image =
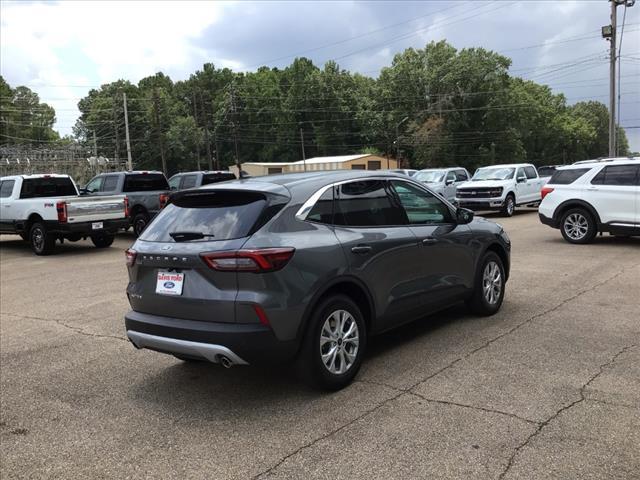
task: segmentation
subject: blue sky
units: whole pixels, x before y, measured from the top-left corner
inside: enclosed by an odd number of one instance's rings
[[[254,70],[260,65],[285,66],[296,56],[307,56],[319,65],[333,58],[344,68],[375,76],[381,67],[389,64],[395,54],[409,47],[423,47],[428,41],[445,39],[458,48],[483,47],[503,53],[513,59],[512,73],[544,83],[565,94],[570,103],[591,99],[608,102],[608,43],[600,37],[600,27],[609,23],[610,3],[605,0],[563,1],[499,1],[411,1],[209,2],[63,1],[53,2],[1,1],[0,72],[12,86],[28,85],[57,110],[56,128],[63,134],[70,133],[78,113],[76,104],[92,87],[121,78],[135,82],[158,71],[166,72],[175,80],[185,79],[205,62],[240,70]],[[640,126],[640,8],[639,4],[627,10],[622,49],[622,93],[621,124],[626,127]],[[640,150],[640,129],[628,129],[627,133],[633,149]],[[619,8],[619,26],[622,22],[623,8]]]

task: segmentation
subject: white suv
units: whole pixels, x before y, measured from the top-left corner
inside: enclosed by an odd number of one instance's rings
[[[568,242],[582,244],[591,242],[598,232],[608,232],[614,235],[627,236],[640,235],[640,158],[628,158],[626,159],[604,159],[578,163],[570,166],[558,168],[542,192],[543,199],[539,208],[539,216],[542,223],[561,230],[563,236]]]

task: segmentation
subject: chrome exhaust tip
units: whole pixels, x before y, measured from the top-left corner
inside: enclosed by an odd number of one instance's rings
[[[230,368],[233,366],[233,362],[227,357],[223,355],[220,355],[218,358],[219,363],[225,368]]]

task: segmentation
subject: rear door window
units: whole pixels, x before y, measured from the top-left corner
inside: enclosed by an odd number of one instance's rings
[[[0,187],[0,198],[7,198],[11,196],[14,187],[15,181],[16,180],[6,180],[1,182]]]
[[[330,188],[324,192],[312,208],[306,218],[307,220],[320,223],[329,224],[333,224],[333,212],[334,188]]]
[[[77,196],[76,187],[70,177],[41,177],[39,178],[27,178],[23,180],[20,197],[21,198],[61,197],[64,196]]]
[[[118,182],[118,178],[120,178],[116,175],[108,175],[104,177],[104,181],[102,185],[101,190],[103,192],[112,192],[116,190]]]
[[[464,170],[458,170],[454,173],[456,173],[456,181],[460,182],[465,181],[467,181],[469,178],[467,172]]]
[[[420,225],[452,223],[452,215],[450,209],[439,199],[430,193],[406,182],[392,180],[392,184],[399,199],[406,213],[410,225]]]
[[[534,179],[538,178],[538,176],[534,167],[530,166],[528,166],[524,168],[525,172],[525,173],[528,179]]]
[[[268,203],[267,197],[263,194],[258,192],[236,191],[207,191],[195,190],[181,195],[179,192],[169,205],[162,210],[154,220],[144,231],[140,238],[141,240],[157,242],[173,242],[171,232],[194,232],[206,235],[203,241],[229,240],[248,236],[261,219],[262,214]]]
[[[592,179],[591,183],[598,185],[627,186],[634,186],[638,184],[637,179],[640,166],[636,165],[617,165],[613,166],[608,166],[604,168]]]
[[[382,226],[405,225],[407,221],[402,208],[395,202],[395,198],[390,191],[390,185],[384,180],[367,180],[365,181],[356,181],[340,185],[335,203],[334,224],[338,225],[358,227],[369,227]]]
[[[551,184],[562,185],[566,185],[570,184],[574,182],[581,177],[591,169],[589,168],[579,168],[575,169],[561,170],[556,170],[553,174],[551,178],[548,183]]]
[[[182,189],[186,189],[195,187],[197,182],[197,175],[186,175],[182,177],[181,188]]]
[[[127,174],[125,177],[123,192],[135,192],[148,191],[169,190],[169,185],[164,175],[160,173],[149,173],[147,174],[142,173],[138,174]]]

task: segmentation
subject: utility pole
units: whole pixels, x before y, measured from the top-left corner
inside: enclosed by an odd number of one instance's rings
[[[115,164],[118,165],[119,161],[119,134],[118,121],[116,109],[116,98],[114,95],[113,100],[113,121],[114,125],[115,145],[114,154]]]
[[[162,169],[163,173],[167,176],[167,169],[165,153],[164,136],[160,125],[159,106],[159,100],[157,92],[157,88],[154,88],[152,97],[155,123],[158,140],[160,146]]]
[[[240,178],[241,168],[239,160],[238,148],[237,135],[237,119],[235,99],[235,85],[233,82],[231,85],[231,106],[233,118],[233,123],[232,121],[233,129],[233,135],[235,150],[235,161],[238,172]]]
[[[192,94],[192,100],[194,112],[194,118],[197,128],[198,122],[197,109],[195,93],[193,91]],[[197,158],[196,156],[197,164],[197,170],[201,170],[200,159],[200,147],[201,146],[197,145],[196,150]]]
[[[302,151],[303,163],[304,167],[304,171],[306,171],[307,170],[306,165],[306,158],[304,144],[304,139],[303,130],[301,127],[300,129],[301,147]]]
[[[128,162],[128,170],[131,171],[133,170],[132,165],[132,159],[130,143],[129,128],[128,118],[127,103],[126,94],[127,93],[123,92],[124,118],[125,116],[125,130],[126,142]]]
[[[199,89],[199,94],[201,107],[205,120],[204,129],[205,127],[205,143],[207,156],[207,160],[208,170],[213,170],[211,148],[209,136],[209,118],[208,113],[202,98],[202,93]]]

